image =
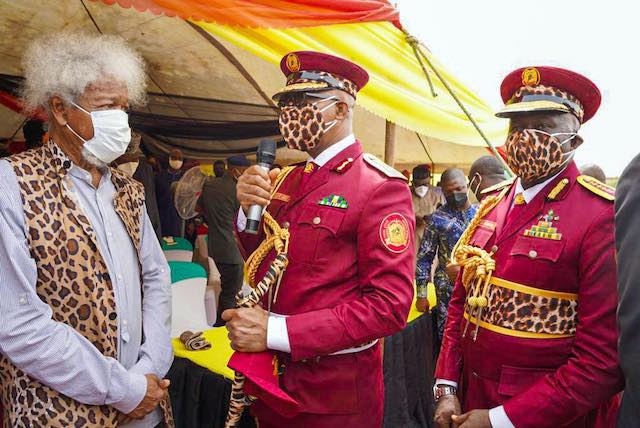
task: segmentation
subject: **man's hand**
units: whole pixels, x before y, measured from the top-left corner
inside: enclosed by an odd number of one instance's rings
[[[241,205],[243,210],[247,212],[250,206],[256,204],[264,207],[268,205],[270,201],[272,188],[271,184],[277,177],[280,172],[278,168],[273,169],[267,173],[262,167],[255,165],[246,170],[238,179],[236,188],[238,201]]]
[[[268,314],[261,306],[257,305],[252,308],[248,308],[230,309],[223,312],[222,319],[226,321],[226,327],[229,332],[228,336],[231,342],[231,348],[237,351],[246,352],[261,352],[267,350],[267,334]]]
[[[453,421],[458,424],[459,428],[492,428],[489,416],[489,410],[485,409],[476,409],[459,416],[452,416]]]
[[[446,268],[446,272],[451,282],[455,283],[457,277],[460,270],[460,266],[456,264],[447,263]]]
[[[454,428],[458,426],[456,422],[452,420],[452,416],[461,414],[461,408],[459,400],[456,395],[445,395],[438,400],[436,404],[434,420],[438,428]]]
[[[147,415],[157,408],[162,399],[167,395],[167,391],[171,382],[166,379],[161,380],[155,374],[147,374],[145,376],[147,380],[147,390],[144,398],[133,411],[125,416],[130,419],[142,419]]]

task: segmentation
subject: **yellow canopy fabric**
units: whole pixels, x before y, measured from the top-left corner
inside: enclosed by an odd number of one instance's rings
[[[223,326],[205,331],[202,335],[213,345],[209,350],[199,351],[188,351],[177,337],[173,339],[173,347],[175,356],[181,358],[185,358],[200,366],[205,368],[214,373],[219,374],[229,379],[233,379],[235,372],[226,366],[234,351],[230,348],[230,342],[227,336],[227,330]],[[430,283],[428,286],[428,297],[430,304],[430,310],[436,305],[436,297],[434,285]],[[416,310],[415,305],[415,292],[414,299],[407,321],[408,323],[425,314]]]
[[[277,64],[286,53],[298,50],[315,50],[333,54],[350,60],[364,67],[370,74],[370,83],[358,94],[358,105],[405,128],[440,140],[475,146],[485,146],[484,142],[451,96],[435,75],[430,72],[437,96],[433,98],[428,87],[426,78],[404,33],[389,22],[379,22],[331,25],[315,27],[278,29],[250,28],[220,25],[199,21],[194,23],[213,35],[227,40],[237,46],[269,62]],[[471,91],[443,68],[437,60],[425,50],[426,55],[450,85],[490,140],[500,146],[505,134],[506,122],[495,117],[491,109]]]

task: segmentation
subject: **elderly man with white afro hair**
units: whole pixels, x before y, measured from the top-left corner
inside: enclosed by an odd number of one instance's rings
[[[42,147],[0,160],[0,379],[0,389],[5,427],[142,427],[173,426],[165,376],[173,360],[170,336],[170,273],[146,212],[143,187],[125,174],[107,165],[124,153],[131,139],[127,110],[145,99],[145,74],[143,58],[117,37],[65,33],[47,36],[34,42],[26,51],[23,64],[25,73],[24,102],[29,109],[44,108],[49,116],[49,141]]]

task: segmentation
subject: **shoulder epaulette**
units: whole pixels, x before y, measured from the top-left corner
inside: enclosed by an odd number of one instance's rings
[[[495,192],[504,188],[511,185],[515,180],[517,178],[513,177],[486,188],[481,193],[482,195]]]
[[[405,181],[408,181],[406,177],[398,171],[392,167],[388,165],[374,155],[368,153],[364,153],[363,158],[367,164],[371,166],[381,172],[388,177],[401,179]]]
[[[581,175],[577,177],[577,182],[593,193],[609,201],[614,201],[615,197],[615,189],[605,184],[590,176],[585,175]]]

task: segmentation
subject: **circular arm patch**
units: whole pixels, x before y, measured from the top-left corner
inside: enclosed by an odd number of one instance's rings
[[[393,253],[403,253],[409,246],[410,239],[409,234],[410,229],[409,224],[405,217],[399,213],[393,213],[386,216],[381,223],[379,233],[381,241],[387,250]]]

